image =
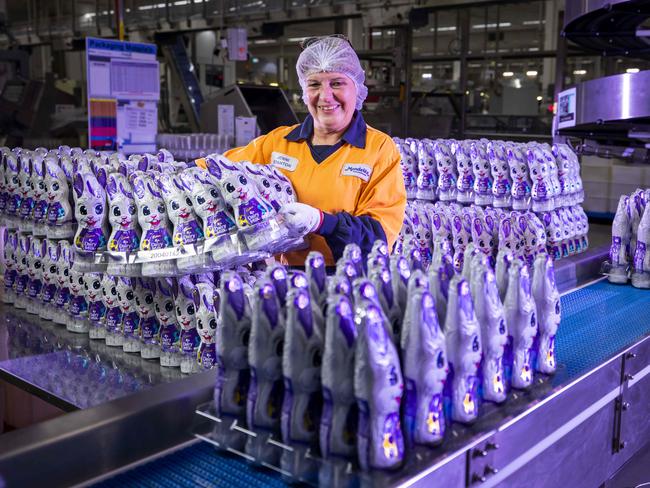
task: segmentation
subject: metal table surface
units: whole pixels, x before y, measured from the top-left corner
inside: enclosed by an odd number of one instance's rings
[[[77,334],[67,331],[64,326],[53,323],[9,306],[0,306],[0,377],[66,411],[89,408],[164,383],[178,380],[184,377],[177,368],[162,368],[157,360],[144,360],[137,354],[126,354],[119,348],[106,346],[104,341],[89,339],[87,334]]]
[[[480,419],[472,426],[467,427],[454,424],[441,447],[435,448],[418,447],[410,452],[402,468],[394,472],[383,472],[364,475],[358,480],[364,485],[377,486],[408,486],[423,482],[428,483],[422,486],[432,486],[438,471],[505,425],[515,423],[523,419],[533,410],[549,400],[563,394],[568,387],[581,381],[602,365],[644,339],[650,339],[650,291],[636,289],[630,286],[612,285],[605,281],[599,281],[564,295],[562,299],[563,317],[557,336],[557,355],[559,366],[557,373],[551,377],[540,377],[529,391],[512,393],[504,405],[483,404]],[[208,444],[195,444],[107,479],[97,485],[104,487],[131,486],[243,486],[234,480],[240,480],[247,486],[278,486],[284,483],[280,476],[270,471],[261,472],[251,467],[244,460],[219,454]],[[464,484],[465,462],[454,467]],[[636,381],[641,381],[641,375],[637,375]],[[643,375],[650,373],[645,367]]]

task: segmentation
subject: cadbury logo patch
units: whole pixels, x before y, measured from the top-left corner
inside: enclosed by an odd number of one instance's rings
[[[276,167],[282,169],[294,172],[298,164],[298,159],[278,152],[272,152],[271,159],[271,164]]]
[[[352,176],[357,177],[361,179],[366,182],[368,182],[372,174],[372,168],[368,165],[365,164],[349,163],[344,164],[341,172],[341,176]]]

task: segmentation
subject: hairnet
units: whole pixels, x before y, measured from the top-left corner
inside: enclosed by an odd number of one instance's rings
[[[357,92],[356,108],[360,110],[368,94],[368,88],[364,85],[365,73],[360,63],[358,56],[348,41],[344,39],[335,37],[323,37],[305,48],[299,56],[296,67],[299,81],[303,91],[303,100],[306,104],[308,99],[306,92],[308,76],[315,73],[326,72],[335,72],[344,74],[354,82]]]

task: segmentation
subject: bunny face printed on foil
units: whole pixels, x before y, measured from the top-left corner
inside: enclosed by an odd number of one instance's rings
[[[137,219],[137,210],[131,187],[126,177],[119,173],[110,173],[107,178],[106,190],[107,190],[109,206],[108,217],[112,230],[108,240],[108,248],[111,251],[124,252],[130,252],[138,250],[140,246],[140,234]]]
[[[553,209],[553,190],[549,172],[548,164],[544,155],[540,148],[534,147],[527,150],[527,155],[532,185],[531,191],[532,203],[532,208],[534,212],[548,211]]]
[[[60,226],[71,223],[74,219],[74,215],[70,204],[69,185],[66,175],[62,168],[56,162],[49,158],[45,160],[45,173],[44,180],[46,187],[46,196],[48,201],[47,220],[48,225],[54,227]]]
[[[462,142],[457,142],[451,147],[454,151],[457,167],[458,174],[457,187],[457,193],[456,198],[459,203],[470,203],[474,202],[474,176],[472,163],[470,155],[470,146],[468,143]]]
[[[435,200],[436,195],[437,183],[435,170],[436,162],[433,150],[433,143],[428,140],[422,140],[416,144],[417,149],[418,175],[416,183],[417,187],[416,195],[416,199],[432,201]]]
[[[532,187],[526,155],[522,148],[515,146],[511,146],[507,151],[507,159],[510,171],[510,175],[512,180],[512,187],[511,192],[513,209],[518,210],[526,210],[530,208],[530,202]]]
[[[481,219],[480,217],[474,217],[471,230],[472,241],[476,249],[488,257],[490,262],[492,262],[495,248],[495,244],[493,236],[489,231],[489,229],[485,219]],[[485,217],[491,220],[490,216]]]
[[[228,205],[232,208],[237,226],[241,229],[247,229],[262,223],[272,216],[271,208],[264,203],[249,179],[243,172],[227,174],[219,183],[221,194]]]
[[[140,243],[140,250],[145,251],[163,249],[172,246],[172,240],[166,208],[161,191],[151,178],[146,174],[139,172],[134,172],[130,177],[138,212],[138,222],[142,230],[142,235]]]
[[[201,282],[196,284],[194,291],[194,301],[196,309],[196,329],[201,341],[197,354],[197,360],[203,369],[210,369],[216,365],[216,352],[215,341],[217,325],[217,320],[214,295],[215,293],[214,284]]]
[[[399,411],[404,390],[404,383],[398,353],[386,330],[383,314],[378,306],[369,303],[357,310],[355,321],[360,324],[354,371],[354,387],[359,409],[359,428],[357,438],[358,459],[363,470],[396,468],[402,461],[405,451]]]
[[[471,239],[472,226],[470,213],[463,212],[454,216],[451,221],[453,238],[454,257],[453,255],[454,268],[459,272],[462,270],[463,266],[465,250]]]
[[[512,183],[510,177],[510,172],[507,155],[507,148],[503,143],[495,142],[488,143],[488,154],[493,181],[492,192],[494,199],[492,204],[496,207],[506,208],[511,206],[511,197]]]
[[[490,205],[493,201],[492,188],[493,182],[486,148],[483,143],[476,141],[471,144],[470,149],[470,155],[472,163],[472,168],[474,175],[474,202],[478,205]]]
[[[106,200],[105,191],[92,173],[75,173],[73,181],[73,185],[75,201],[75,216],[78,224],[78,228],[74,238],[74,247],[83,252],[93,252],[106,250],[108,232],[106,228],[107,221],[106,216]]]
[[[416,157],[409,144],[403,143],[397,145],[401,156],[400,163],[407,193],[407,198],[415,198],[417,193],[417,162]]]
[[[548,169],[548,175],[552,192],[553,201],[555,206],[562,206],[568,204],[563,195],[558,173],[558,167],[555,156],[554,156],[550,146],[545,143],[538,146],[540,149],[545,159]]]
[[[436,166],[438,174],[438,196],[441,201],[450,201],[456,199],[457,173],[457,163],[450,147],[445,141],[437,141],[434,145],[434,154],[436,161]]]
[[[19,184],[19,190],[21,194],[21,204],[17,212],[20,218],[25,221],[31,217],[34,205],[32,181],[32,154],[24,153],[18,158],[19,164],[18,176]]]
[[[179,246],[196,243],[198,241],[203,239],[203,231],[194,211],[192,200],[188,194],[180,178],[170,173],[166,173],[157,175],[156,180],[162,192],[169,218],[173,226],[173,242],[175,246]]]
[[[32,177],[31,181],[34,203],[32,218],[34,222],[37,226],[41,226],[39,230],[39,234],[44,234],[42,224],[46,221],[49,203],[47,196],[47,188],[45,180],[45,160],[42,158],[34,158],[32,168]]]
[[[31,241],[29,253],[27,255],[27,271],[29,278],[28,288],[27,293],[30,299],[35,300],[37,299],[41,292],[42,284],[43,260],[45,259],[47,250],[47,245],[46,241],[37,237],[33,237]],[[37,310],[30,307],[29,311]]]
[[[228,211],[214,179],[210,174],[201,170],[189,169],[181,175],[182,180],[192,199],[194,204],[194,209],[203,222],[203,232],[206,239],[214,238],[220,236],[229,234],[236,230],[236,226],[232,214]]]
[[[13,153],[8,153],[5,158],[5,187],[7,194],[7,202],[5,210],[8,216],[17,216],[22,203],[22,194],[20,190],[20,180],[18,175],[19,171],[18,156]]]

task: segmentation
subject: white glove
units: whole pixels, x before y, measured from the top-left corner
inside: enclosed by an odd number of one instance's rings
[[[279,212],[283,217],[290,236],[295,237],[300,237],[312,232],[318,231],[322,223],[322,211],[306,204],[296,202],[283,205],[280,209]]]

